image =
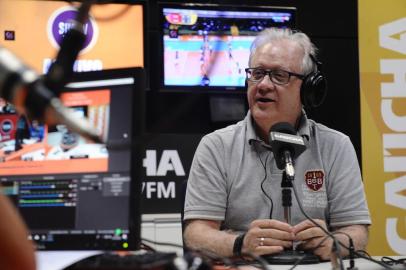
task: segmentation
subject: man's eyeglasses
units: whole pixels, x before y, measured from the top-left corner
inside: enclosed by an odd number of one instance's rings
[[[305,75],[295,73],[279,69],[272,70],[259,68],[246,68],[245,70],[246,74],[246,78],[250,81],[254,82],[258,82],[262,80],[266,75],[268,75],[271,81],[276,84],[280,85],[284,85],[289,83],[291,75],[299,78],[303,80],[305,77]]]

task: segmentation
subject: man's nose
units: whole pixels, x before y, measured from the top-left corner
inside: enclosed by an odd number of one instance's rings
[[[268,89],[274,89],[275,87],[275,85],[271,79],[269,72],[268,74],[264,74],[266,75],[262,78],[262,80],[258,82],[258,88],[261,89],[265,90]]]

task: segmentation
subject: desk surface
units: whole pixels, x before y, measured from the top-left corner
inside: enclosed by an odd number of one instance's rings
[[[101,253],[101,251],[37,251],[36,254],[37,266],[37,270],[61,270],[73,263],[82,259],[96,254]]]
[[[101,251],[40,251],[36,253],[37,263],[37,270],[61,270],[66,267],[75,262],[86,257],[96,254],[101,253]],[[355,266],[360,270],[377,270],[386,269],[381,266],[369,261],[362,259],[356,259]],[[331,263],[326,262],[324,263],[315,264],[309,265],[299,265],[294,269],[303,270],[311,270],[332,269]],[[291,265],[270,265],[270,270],[286,270],[291,268]],[[245,270],[253,269],[252,266],[243,266],[238,269]],[[348,261],[344,261],[347,268],[349,264]],[[382,257],[373,257],[378,260]],[[393,268],[396,269],[405,269],[405,267],[401,268]],[[401,258],[399,257],[391,257],[394,258]]]

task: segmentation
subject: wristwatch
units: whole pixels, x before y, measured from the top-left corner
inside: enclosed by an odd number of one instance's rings
[[[235,239],[235,241],[233,247],[233,255],[236,256],[240,257],[241,255],[242,248],[243,244],[244,236],[245,238],[245,233],[244,233],[240,235]]]

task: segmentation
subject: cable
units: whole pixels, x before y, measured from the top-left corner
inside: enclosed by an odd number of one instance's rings
[[[336,253],[340,261],[340,268],[344,270],[344,265],[339,250],[340,245],[347,249],[351,252],[351,248],[352,247],[348,247],[339,241],[334,236],[334,234],[343,234],[347,236],[350,240],[350,246],[351,246],[352,239],[347,233],[339,231],[335,232],[330,232],[321,226],[306,214],[303,209],[301,203],[297,200],[300,209],[303,215],[308,219],[315,225],[323,230],[326,234],[323,240],[314,248],[311,250],[315,250],[321,246],[329,237],[333,239],[334,243],[333,247],[335,247]],[[352,251],[357,257],[365,259],[380,265],[387,269],[394,269],[389,265],[394,264],[403,264],[406,262],[406,258],[396,260],[389,257],[383,257],[382,262],[371,258],[367,252],[363,250]],[[196,253],[201,254],[208,258],[220,261],[225,265],[232,266],[238,268],[236,264],[227,258],[217,256],[217,255],[210,252],[206,252],[202,250],[195,250],[191,249],[191,251]],[[247,256],[252,258],[259,263],[262,269],[266,270],[270,270],[269,266],[268,266],[266,261],[260,257],[250,253],[244,253],[243,256]],[[153,241],[145,238],[141,238],[141,240],[152,244],[176,247],[179,248],[183,248],[183,245],[173,243]],[[305,257],[305,256],[294,263],[289,270],[293,270]],[[147,250],[155,251],[155,249],[143,243]],[[294,185],[292,185],[296,199],[298,197],[296,189]],[[350,267],[355,267],[355,264],[351,264],[350,260]],[[262,161],[260,157],[261,164],[266,167]],[[268,159],[268,155],[265,161]],[[352,269],[354,268],[347,268]]]
[[[303,256],[299,259],[295,261],[295,262],[290,269],[289,267],[289,270],[292,270],[298,266],[306,257],[306,255]]]
[[[269,218],[272,219],[273,211],[273,201],[271,197],[266,192],[263,186],[267,178],[267,171],[266,167],[268,158],[269,158],[270,154],[268,151],[268,153],[265,160],[265,164],[262,160],[258,150],[255,144],[254,143],[254,148],[261,163],[264,169],[265,175],[262,181],[260,186],[262,191],[266,197],[270,200],[271,204],[271,206]]]
[[[93,16],[93,18],[97,21],[102,22],[106,22],[114,20],[119,18],[131,10],[131,3],[119,3],[123,5],[123,8],[114,14],[107,16],[102,17],[100,16]],[[90,0],[87,2],[91,2],[92,5],[96,4],[97,5],[116,4],[117,4],[117,2],[113,0]],[[78,0],[68,0],[65,2],[68,2],[72,7],[76,8],[77,4],[74,2]],[[85,21],[82,22],[85,23]]]
[[[390,266],[397,265],[402,265],[406,266],[406,258],[395,259],[385,256],[381,258],[381,262]]]
[[[340,231],[335,231],[337,232],[333,232],[333,234],[342,234],[347,236],[349,240],[349,248],[348,246],[349,254],[350,266],[346,269],[349,270],[353,270],[358,269],[355,266],[355,260],[354,262],[355,256],[355,250],[353,240],[351,236],[347,233]]]
[[[353,269],[357,269],[355,268],[350,268],[355,266],[355,262],[354,259],[357,258],[362,258],[373,262],[382,266],[387,269],[393,269],[387,266],[389,265],[385,265],[385,262],[381,262],[372,258],[368,252],[364,250],[353,250],[353,255],[357,255],[352,258],[351,257],[351,246],[352,244],[354,249],[353,241],[350,235],[344,232],[340,231],[335,231],[337,232],[332,232],[333,236],[335,234],[343,234],[347,236],[350,240],[350,247],[347,247],[340,242],[338,243],[341,245],[345,248],[349,250],[350,252],[349,256],[350,256],[350,267],[346,269],[349,269],[347,270]],[[324,238],[313,250],[315,250],[321,246],[330,236],[326,235]],[[351,261],[354,261],[352,265]],[[388,258],[393,260],[393,259],[388,257]]]
[[[338,242],[334,236],[333,234],[332,234],[327,230],[316,222],[309,216],[307,214],[304,210],[302,205],[299,199],[295,185],[292,185],[292,186],[295,196],[297,202],[300,210],[303,215],[309,220],[317,227],[318,227],[325,233],[333,239],[334,243],[333,247],[337,253],[337,257],[339,258],[341,264],[340,267],[343,270],[344,270],[342,263],[342,258],[340,253],[339,252]],[[334,247],[334,245],[336,245],[338,246]]]
[[[315,225],[321,229],[326,233],[329,238],[330,236],[333,240],[337,238],[335,238],[332,233],[331,233],[321,226],[306,214],[302,206],[300,201],[298,199],[297,191],[295,187],[295,185],[292,185],[296,199],[296,200],[301,211],[303,215]],[[371,261],[382,266],[387,269],[393,269],[384,263],[379,261],[372,258],[368,255],[369,257],[362,255],[362,253],[366,253],[368,252],[362,251],[363,252],[355,251],[354,252],[358,257],[366,259]],[[338,242],[335,242],[348,250],[349,250],[349,247],[348,247],[339,241],[335,240]],[[341,256],[337,256],[341,259],[341,263],[342,261],[342,260]],[[343,265],[340,266],[343,267]]]
[[[329,234],[328,236],[327,234],[320,243],[315,247],[309,250],[312,252],[313,252],[318,249],[318,248],[322,246],[322,245],[326,240],[330,238]],[[307,256],[303,256],[303,257],[299,259],[293,264],[291,268],[288,269],[291,270],[292,270],[298,266],[306,257]],[[334,232],[333,233],[334,235]]]
[[[334,253],[336,254],[339,260],[339,265],[341,270],[344,270],[344,265],[342,257],[340,251],[340,245],[337,243],[339,242],[336,237],[332,237],[333,241],[332,251],[336,251]]]
[[[209,260],[210,267],[212,265],[219,264],[224,265],[228,267],[234,268],[238,268],[238,266],[235,261],[227,257],[221,257],[216,254],[209,251],[200,250],[189,248],[187,249],[189,250],[185,255],[184,253],[184,257],[188,260],[188,258],[193,258],[193,261],[195,261],[195,258],[200,258],[200,261],[202,265],[204,262],[202,258]],[[266,270],[270,270],[268,269],[263,269]]]
[[[242,256],[246,256],[251,258],[255,261],[253,262],[258,262],[260,267],[258,268],[265,270],[271,270],[270,266],[269,265],[266,260],[261,257],[254,254],[250,252],[246,253],[243,253]]]
[[[191,270],[199,270],[199,269],[203,270],[211,268],[211,263],[212,262],[206,262],[201,256],[197,256],[190,252],[181,257],[179,257],[173,261],[175,268],[180,270],[184,269]],[[181,245],[173,243],[153,241],[148,239],[142,238],[141,237],[141,241],[142,241],[157,245],[170,246],[172,247],[183,248],[183,245]],[[144,246],[150,251],[157,252],[154,248],[144,243],[140,243]],[[224,264],[226,265],[229,261],[228,259],[228,261],[223,258],[221,258]],[[195,250],[195,253],[202,254],[201,252],[196,252]],[[183,266],[181,267],[178,266]]]
[[[329,235],[325,235],[327,236],[324,236],[323,240],[319,242],[319,244],[315,247],[311,249],[310,248],[310,252],[314,252],[316,250],[320,247],[321,247],[324,242],[331,237]],[[307,257],[305,256],[303,256],[294,263],[290,269],[289,267],[289,270],[293,270],[297,266]],[[335,232],[332,232],[332,234],[335,234]]]
[[[332,233],[331,233],[323,227],[321,226],[306,214],[302,206],[300,201],[298,199],[297,191],[295,185],[292,185],[296,199],[296,200],[301,211],[303,215],[315,225],[318,227],[330,237],[334,240],[337,246],[340,245],[350,251],[349,247],[348,247],[336,239]],[[358,251],[354,251],[354,252],[358,257],[366,259],[378,264],[382,266],[387,269],[393,269],[384,263],[374,259],[370,257],[368,253],[364,251],[361,252],[368,254],[369,257],[363,255]],[[339,253],[338,256],[342,264],[342,259]],[[343,265],[340,265],[341,269],[342,269]],[[343,234],[345,233],[341,232],[339,232]]]
[[[323,244],[326,240],[330,238],[330,237],[331,236],[328,235],[324,236],[322,241],[320,241],[318,245],[315,247],[309,250],[312,252],[313,252],[323,245]],[[304,255],[303,257],[295,262],[295,264],[288,270],[294,270],[292,269],[296,268],[296,266],[300,264],[300,263],[305,257]],[[336,232],[332,232],[333,235],[337,233]]]
[[[202,250],[197,250],[189,248],[190,252],[187,253],[191,253],[189,254],[195,253],[203,256],[210,259],[211,260],[217,260],[221,261],[224,265],[230,265],[234,267],[237,267],[232,261],[227,258],[217,256],[217,255],[210,252],[206,252]],[[175,244],[176,243],[161,242],[149,240],[150,239],[141,238],[141,241],[157,245],[169,246],[179,248],[183,248],[183,245]],[[156,250],[148,245],[146,245],[149,249],[153,250],[157,251]]]
[[[141,241],[145,241],[145,242],[157,245],[170,246],[178,248],[183,248],[183,245],[173,243],[165,242],[161,242],[149,240],[150,239],[141,238]]]
[[[140,243],[140,249],[146,250],[148,251],[155,252],[156,250],[155,248],[151,247],[151,246],[144,243]]]
[[[393,269],[393,268],[389,266],[389,265],[385,263],[372,258],[369,254],[366,256],[361,253],[365,253],[368,254],[364,251],[361,252],[357,251],[354,253],[360,258],[362,258],[370,261],[382,266],[383,267],[387,269]]]
[[[355,251],[356,255],[361,254],[366,254],[364,255],[370,258],[371,258],[371,256],[367,251],[363,250],[357,250]]]

